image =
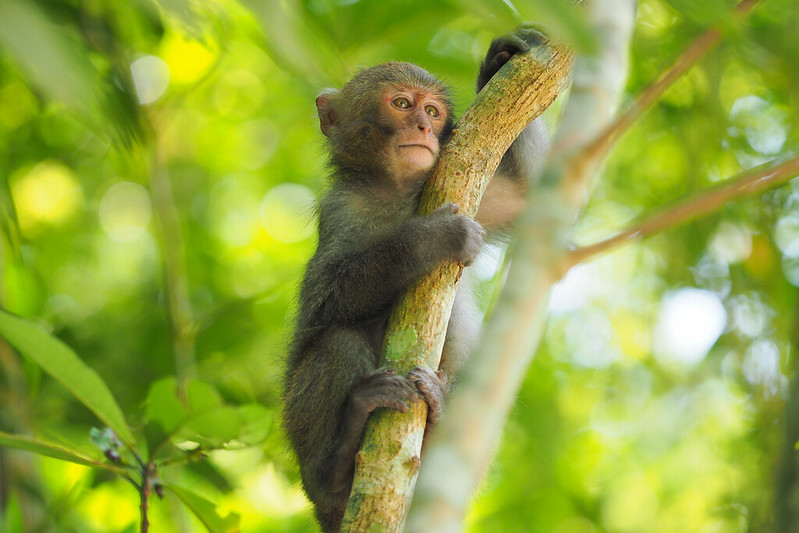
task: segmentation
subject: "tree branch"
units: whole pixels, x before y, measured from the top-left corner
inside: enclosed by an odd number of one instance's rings
[[[565,266],[567,270],[593,256],[613,248],[629,243],[634,240],[670,229],[678,225],[711,213],[727,203],[762,191],[791,179],[799,174],[799,155],[781,163],[773,161],[746,171],[733,178],[723,182],[677,204],[663,209],[632,225],[626,230],[613,237],[600,242],[573,250],[567,259]]]
[[[585,148],[586,156],[594,158],[604,158],[619,137],[627,131],[653,103],[657,101],[669,87],[689,70],[720,42],[723,33],[717,28],[711,28],[696,39],[674,62],[671,67],[639,94],[633,103],[589,145]],[[734,17],[739,20],[749,13],[759,0],[744,0],[735,8]]]
[[[488,83],[459,121],[424,192],[419,212],[425,215],[446,201],[459,203],[462,213],[474,216],[483,192],[506,150],[518,134],[550,105],[567,84],[572,55],[562,46],[554,44],[537,48],[525,54],[516,56]],[[408,414],[388,410],[370,418],[363,446],[356,459],[356,472],[349,504],[341,531],[363,531],[375,526],[382,531],[401,531],[411,499],[420,462],[419,456],[426,417],[426,404],[417,402]],[[385,362],[404,373],[416,366],[437,368],[458,280],[462,269],[461,265],[447,264],[413,285],[398,305],[389,322],[385,347]]]

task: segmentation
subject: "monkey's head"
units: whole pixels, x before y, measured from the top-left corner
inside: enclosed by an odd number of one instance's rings
[[[390,62],[363,70],[356,75],[339,91],[333,89],[324,91],[316,100],[322,132],[329,138],[334,164],[340,169],[372,178],[388,179],[399,185],[425,177],[435,164],[443,140],[451,131],[453,123],[452,105],[446,87],[426,70],[409,63]]]

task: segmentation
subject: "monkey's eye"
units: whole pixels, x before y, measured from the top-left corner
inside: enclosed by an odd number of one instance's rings
[[[409,99],[404,97],[399,97],[392,100],[392,105],[400,109],[408,109],[412,107],[412,105]]]
[[[432,105],[428,105],[426,106],[425,107],[425,111],[429,116],[434,117],[439,117],[440,115],[439,109]]]

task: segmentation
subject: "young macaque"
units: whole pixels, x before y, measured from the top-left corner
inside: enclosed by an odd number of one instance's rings
[[[351,488],[355,456],[360,446],[367,417],[378,407],[407,411],[412,402],[427,401],[429,423],[434,423],[441,413],[447,382],[466,357],[478,334],[480,318],[467,283],[460,284],[448,328],[439,372],[417,367],[404,377],[378,365],[388,317],[399,295],[411,282],[448,260],[470,265],[479,254],[486,231],[506,228],[521,210],[526,191],[549,143],[543,125],[536,121],[526,128],[506,153],[483,198],[475,220],[458,213],[458,205],[444,204],[428,216],[416,216],[421,191],[454,124],[452,105],[446,87],[426,70],[408,63],[391,62],[358,72],[341,90],[327,90],[316,101],[322,131],[330,145],[331,188],[319,205],[319,244],[302,281],[298,321],[286,371],[284,424],[299,461],[304,488],[316,507],[316,515],[324,531],[335,531],[340,526]],[[498,38],[491,45],[478,74],[478,92],[512,55],[544,43],[544,36],[524,26],[512,34]]]

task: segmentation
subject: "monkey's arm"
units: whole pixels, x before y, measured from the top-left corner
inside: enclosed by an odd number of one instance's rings
[[[549,148],[549,136],[541,119],[536,119],[520,134],[505,154],[495,174],[484,192],[475,219],[483,226],[490,230],[506,230],[518,217],[525,207],[528,188],[534,185],[546,160],[546,155]]]
[[[382,230],[368,230],[369,223],[354,213],[351,204],[345,209],[323,205],[320,217],[320,242],[317,252],[309,264],[301,292],[302,316],[307,317],[306,327],[316,327],[327,324],[346,324],[378,316],[411,281],[430,271],[441,262],[448,259],[470,264],[478,254],[482,243],[483,231],[479,224],[467,217],[457,214],[458,207],[448,203],[425,217],[414,217]]]
[[[549,148],[549,138],[543,121],[539,118],[534,121],[519,135],[505,154],[492,180],[484,193],[476,218],[480,223],[489,228],[503,228],[508,226],[516,219],[523,209],[528,188],[539,174],[546,159],[546,154]],[[538,46],[546,42],[546,37],[538,31],[528,26],[521,26],[512,33],[499,37],[492,42],[479,71],[477,82],[478,92],[514,54],[528,51],[531,47]]]

